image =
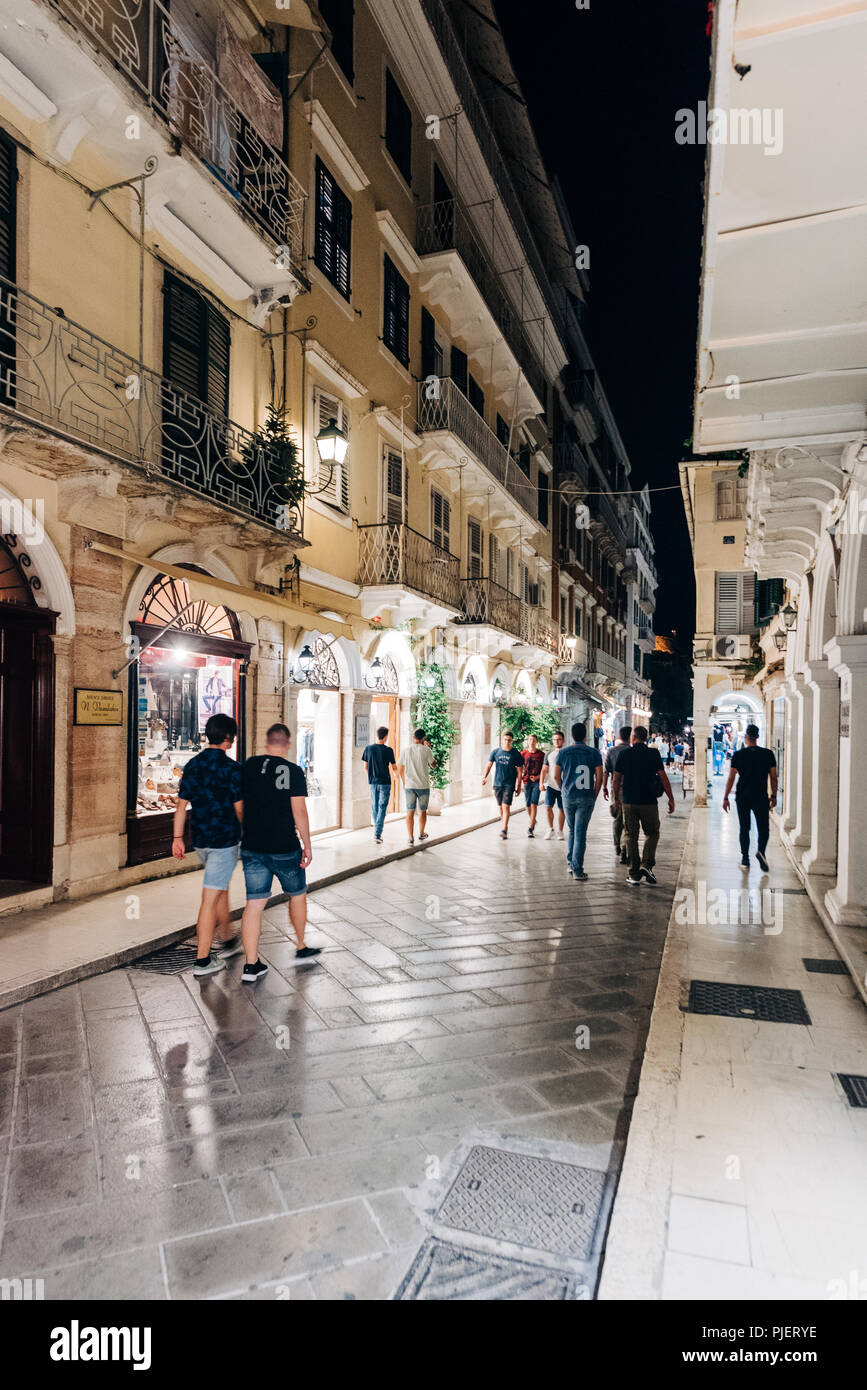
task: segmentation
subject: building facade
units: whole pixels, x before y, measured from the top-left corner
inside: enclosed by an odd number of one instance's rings
[[[563,432],[573,419],[608,420],[593,462],[612,488],[629,475],[602,392],[575,375],[563,304],[579,303],[583,291],[553,194],[542,211],[559,239],[541,242],[513,173],[508,132],[494,129],[445,0],[323,0],[322,5],[160,4],[81,7],[70,0],[5,1],[7,22],[0,38],[0,505],[3,509],[2,906],[7,910],[178,871],[169,856],[172,813],[183,764],[197,751],[209,712],[231,712],[239,722],[238,755],[251,754],[274,719],[287,721],[308,780],[313,831],[368,824],[369,804],[360,750],[381,723],[398,751],[409,737],[419,667],[435,667],[459,730],[445,800],[475,796],[504,702],[553,703],[566,628],[612,665],[593,675],[623,684],[626,591],[603,536],[613,523],[596,502],[585,569],[558,565]],[[516,137],[536,151],[526,113]],[[494,40],[498,64],[511,71],[501,39]]]
[[[863,70],[867,55],[867,15],[820,5],[815,13],[793,14],[773,32],[752,26],[731,0],[715,6],[710,106],[728,113],[733,102],[785,117],[785,137],[773,159],[757,139],[709,145],[694,447],[711,458],[721,450],[741,449],[749,460],[741,490],[744,565],[774,602],[759,601],[759,649],[752,688],[760,704],[763,739],[782,754],[785,768],[780,830],[804,883],[845,955],[851,948],[845,929],[867,926],[867,865],[858,845],[867,807],[859,754],[867,712],[867,566],[863,500],[867,483],[867,340],[862,303],[853,288],[867,281],[867,185],[860,137],[865,115]],[[856,980],[863,982],[863,947],[852,948]],[[807,69],[812,75],[809,96],[796,75]],[[744,80],[734,83],[735,60]]]

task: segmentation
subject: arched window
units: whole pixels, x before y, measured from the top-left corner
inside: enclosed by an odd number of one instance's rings
[[[137,616],[137,622],[161,628],[171,624],[171,629],[201,636],[237,640],[241,637],[237,616],[223,605],[217,606],[203,600],[192,600],[188,582],[169,576],[158,576],[147,589],[142,599]]]
[[[16,553],[17,537],[9,534],[0,543],[0,602],[32,607],[36,606],[34,591],[41,587],[38,576],[27,573],[31,566],[30,557],[24,552]]]
[[[313,663],[308,666],[305,676],[306,684],[316,687],[338,689],[340,684],[339,668],[331,644],[318,637],[311,645],[311,649],[313,656]]]

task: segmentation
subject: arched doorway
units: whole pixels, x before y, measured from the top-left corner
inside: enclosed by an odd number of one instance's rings
[[[310,633],[300,648],[308,647],[312,660],[306,664],[303,683],[298,684],[296,712],[296,758],[307,779],[308,809],[311,831],[315,834],[338,827],[340,819],[341,750],[341,674],[334,641]]]
[[[0,789],[0,891],[13,892],[17,885],[46,884],[51,882],[52,850],[54,731],[54,654],[52,638],[58,614],[37,604],[36,594],[41,586],[27,553],[19,547],[17,537],[9,534],[0,541]]]
[[[241,640],[239,618],[230,608],[193,598],[186,580],[159,574],[145,589],[134,620],[130,624],[134,659],[129,675],[128,863],[139,864],[168,856],[171,850],[172,824],[180,780],[185,764],[205,746],[205,727],[212,714],[230,714],[238,723],[238,738],[229,755],[241,759],[245,756],[245,678],[251,645]],[[203,572],[190,565],[190,573]]]

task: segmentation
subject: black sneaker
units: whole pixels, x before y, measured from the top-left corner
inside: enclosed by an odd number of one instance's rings
[[[745,869],[749,869],[750,865],[749,857],[743,857],[740,862],[740,866]]]
[[[255,982],[267,973],[268,969],[268,965],[260,959],[253,963],[246,963],[241,978],[243,982]]]
[[[573,875],[576,880],[582,882],[587,881],[589,877],[587,873],[583,871]]]
[[[623,866],[627,866],[629,863],[629,857],[626,851],[621,851],[620,856],[620,864]]]
[[[209,956],[201,960],[198,958],[192,972],[196,976],[206,976],[212,974],[218,973],[226,968],[224,961],[210,954]]]
[[[630,871],[626,878],[626,883],[631,886],[640,886],[642,881],[642,876],[634,877]]]
[[[314,958],[322,953],[322,948],[306,947],[296,950],[296,960],[302,960]]]
[[[756,855],[757,861],[758,861],[763,872],[769,872],[769,864],[764,852],[758,851]]]
[[[505,830],[501,830],[500,835],[500,837],[504,840],[508,838],[508,832]]]
[[[382,837],[376,836],[375,839],[375,843],[380,846],[383,842],[383,841]]]
[[[244,949],[240,935],[236,935],[222,942],[215,942],[212,948],[212,953],[217,959],[226,960],[238,954]]]
[[[643,867],[640,872],[646,882],[656,885],[658,881],[652,870]]]
[[[532,828],[528,828],[528,838],[534,838],[534,829],[531,827]]]

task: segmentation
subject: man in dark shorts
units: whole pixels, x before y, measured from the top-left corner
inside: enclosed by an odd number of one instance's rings
[[[388,804],[391,796],[393,771],[395,767],[395,758],[393,750],[386,742],[388,735],[388,728],[384,726],[377,729],[377,743],[368,745],[361,756],[369,779],[372,815],[376,844],[382,844],[382,835]]]
[[[237,937],[229,936],[229,885],[238,859],[241,836],[241,768],[228,754],[237,736],[237,725],[233,717],[218,713],[207,720],[205,731],[208,746],[188,762],[183,769],[174,816],[172,855],[182,861],[186,852],[184,830],[188,805],[192,806],[191,829],[193,845],[205,871],[197,923],[197,960],[193,972],[197,976],[206,976],[225,969],[225,960],[242,949]]]
[[[272,882],[275,875],[284,893],[289,895],[288,914],[297,942],[296,960],[305,960],[319,955],[322,950],[305,946],[306,910],[306,868],[313,859],[306,799],[307,791],[305,775],[299,766],[287,760],[291,734],[284,724],[274,724],[266,732],[265,753],[248,759],[242,769],[243,811],[244,820],[241,856],[246,888],[247,901],[242,920],[242,937],[246,958],[242,981],[255,982],[267,972],[268,966],[258,958],[258,948],[263,911],[271,893]]]
[[[618,750],[612,782],[612,802],[622,803],[630,867],[625,881],[631,886],[638,886],[643,882],[656,885],[657,879],[654,873],[655,854],[660,834],[660,823],[657,795],[660,785],[668,800],[668,812],[673,815],[675,807],[671,786],[658,749],[647,746],[648,729],[639,725],[633,730],[631,744]],[[639,829],[645,836],[643,851],[639,848]]]
[[[513,799],[516,794],[520,794],[524,768],[524,761],[521,753],[513,748],[513,734],[507,730],[501,735],[501,747],[491,751],[486,770],[482,779],[482,786],[485,787],[492,767],[495,768],[493,791],[498,804],[501,822],[501,838],[506,839],[508,835],[508,827]]]
[[[541,774],[545,759],[544,751],[538,748],[538,741],[536,735],[530,734],[527,741],[529,747],[521,753],[524,765],[524,789],[529,821],[528,838],[534,838],[534,834],[541,791]]]
[[[554,808],[558,810],[558,824],[557,839],[564,840],[565,815],[562,799],[562,793],[556,785],[554,771],[560,752],[564,746],[565,735],[557,730],[553,735],[553,749],[546,756],[540,784],[545,793],[545,801],[549,828],[544,837],[549,840],[554,838]]]
[[[608,788],[609,778],[613,776],[615,760],[621,748],[629,745],[632,731],[630,726],[624,726],[619,729],[618,739],[605,753],[603,761],[603,797],[609,802],[609,793]],[[624,826],[622,803],[610,800],[609,807],[613,822],[613,837],[616,856],[622,865],[626,865],[628,861],[626,849],[622,839]]]
[[[736,778],[738,779],[735,796],[740,832],[741,867],[749,869],[751,818],[755,816],[758,838],[757,859],[763,872],[768,872],[769,866],[765,853],[769,837],[769,810],[776,805],[778,776],[776,760],[772,750],[758,746],[759,727],[751,723],[745,730],[745,745],[733,754],[722,807],[727,813],[730,808],[730,794]],[[772,795],[768,795],[768,779]]]

